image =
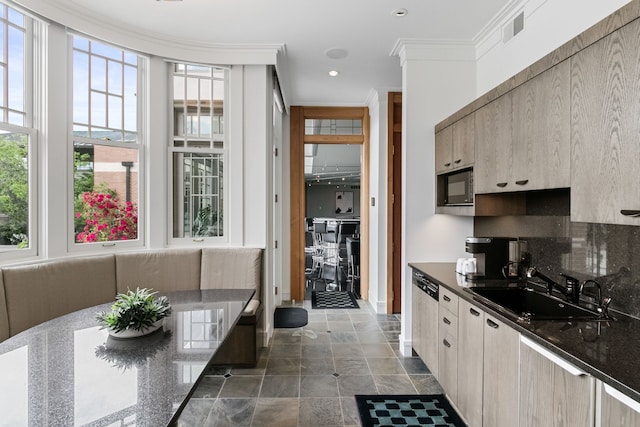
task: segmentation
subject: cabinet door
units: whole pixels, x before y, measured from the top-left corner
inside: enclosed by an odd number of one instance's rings
[[[436,174],[438,173],[445,172],[453,168],[452,151],[453,137],[453,131],[452,126],[448,126],[448,127],[435,134],[435,168]]]
[[[411,305],[412,307],[411,330],[412,342],[412,346],[415,352],[423,359],[423,352],[424,339],[422,329],[422,324],[424,323],[423,314],[424,304],[423,300],[427,295],[415,285],[411,287],[412,296],[411,294],[412,301]]]
[[[452,166],[455,168],[465,167],[473,165],[475,160],[475,112],[455,122],[452,126],[452,144],[453,148],[452,153]]]
[[[594,425],[594,397],[595,386],[594,379],[583,371],[562,359],[558,356],[525,337],[521,337],[520,358],[521,373],[520,380],[520,427],[526,426],[537,427],[564,427],[583,426],[588,427]]]
[[[640,210],[640,138],[640,101],[640,49],[637,44],[640,37],[640,21],[636,20],[581,51],[571,59],[572,80],[571,99],[572,150],[571,185],[571,221],[639,225],[640,219],[621,215],[621,210]]]
[[[440,288],[439,313],[439,324],[438,328],[439,338],[439,351],[438,374],[437,378],[452,403],[456,404],[457,400],[457,369],[458,365],[457,354],[457,344],[458,322],[457,312],[458,308],[456,295],[455,314],[449,310],[452,298],[447,296],[442,287]]]
[[[511,427],[518,426],[519,349],[519,334],[513,329],[505,325],[495,318],[485,313],[484,336],[484,365],[483,398],[484,402],[483,409],[483,425],[494,427]]]
[[[538,353],[527,345],[522,344],[520,351],[520,402],[519,409],[520,427],[546,426],[553,427],[553,413],[551,409],[553,406],[553,394],[552,390],[553,380],[553,362]]]
[[[601,397],[601,409],[600,413],[601,427],[635,427],[640,426],[640,404],[607,385],[601,384],[602,388]]]
[[[424,342],[422,359],[432,373],[437,377],[439,372],[438,359],[439,344],[438,327],[438,302],[424,293],[424,300],[425,304],[422,311],[425,321],[423,324],[422,335]]]
[[[484,312],[467,301],[460,299],[458,317],[458,369],[457,406],[464,420],[472,427],[482,426],[483,384],[483,348]]]
[[[454,405],[457,404],[458,387],[457,386],[457,371],[458,367],[457,352],[457,341],[456,337],[450,334],[444,333],[440,335],[439,352],[439,359],[437,380],[443,388],[450,400]],[[441,332],[443,332],[443,328],[441,328]]]
[[[570,61],[564,61],[515,89],[513,93],[513,136],[514,166],[510,182],[511,190],[531,190],[570,187]]]
[[[511,191],[515,191],[514,185],[509,185],[509,179],[511,175],[512,159],[512,108],[511,101],[513,92],[509,92],[475,111],[475,145],[474,182],[475,192],[479,194]]]

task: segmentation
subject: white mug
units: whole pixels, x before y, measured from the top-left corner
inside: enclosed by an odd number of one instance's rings
[[[464,262],[468,259],[466,258],[458,258],[456,264],[456,273],[463,274],[464,274]]]
[[[463,266],[463,274],[468,275],[466,274],[472,273],[476,273],[477,271],[477,266],[476,259],[474,258],[469,258],[464,261]]]

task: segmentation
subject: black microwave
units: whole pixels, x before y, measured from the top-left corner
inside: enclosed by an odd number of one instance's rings
[[[471,169],[455,172],[444,176],[444,205],[469,205],[473,204],[473,170]]]

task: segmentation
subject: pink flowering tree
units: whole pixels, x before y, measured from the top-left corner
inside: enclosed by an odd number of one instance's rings
[[[137,230],[138,214],[136,205],[129,201],[121,203],[113,192],[93,190],[95,191],[82,193],[82,202],[80,208],[75,215],[80,221],[84,221],[84,228],[76,235],[76,241],[80,243],[111,241],[130,240],[137,238]]]

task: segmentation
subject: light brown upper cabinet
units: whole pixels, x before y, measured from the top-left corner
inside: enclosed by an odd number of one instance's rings
[[[476,111],[475,129],[476,133],[476,160],[475,177],[476,193],[495,193],[570,187],[570,72],[569,61],[564,61]]]
[[[513,90],[512,106],[513,110],[513,169],[508,185],[509,191],[533,190],[570,187],[570,62],[566,60]]]
[[[513,159],[512,134],[512,104],[511,100],[513,92],[509,92],[475,111],[475,124],[476,156],[474,170],[474,179],[475,193],[479,194],[509,191],[515,191],[514,185],[509,185],[511,179]]]
[[[464,168],[472,166],[475,160],[474,113],[472,113],[454,123],[436,134],[435,144],[436,174],[438,174],[452,170]]]
[[[452,132],[452,126],[448,126],[435,134],[435,171],[437,175],[452,169],[452,159],[453,155],[452,150],[453,145]]]
[[[640,225],[640,219],[634,215],[640,215],[640,48],[638,44],[640,37],[640,20],[635,20],[575,55],[571,61],[572,83],[572,107],[571,120],[572,130],[571,221],[583,222]]]

